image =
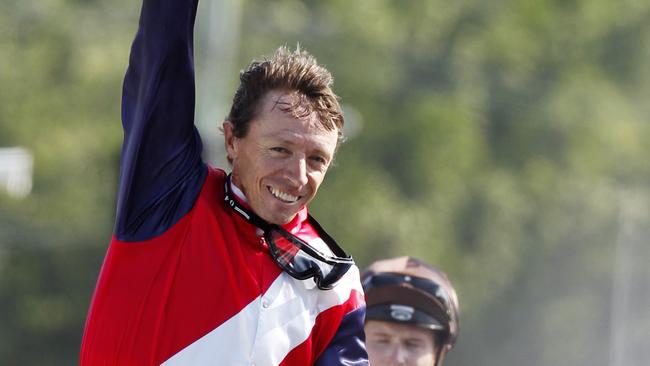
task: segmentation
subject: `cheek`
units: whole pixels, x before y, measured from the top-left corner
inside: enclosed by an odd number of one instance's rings
[[[323,181],[325,176],[325,172],[315,172],[311,174],[310,174],[309,178],[310,184],[315,194],[315,192],[319,187]]]
[[[427,353],[423,354],[413,355],[413,359],[417,360],[416,361],[416,365],[430,365],[434,364],[435,358],[434,354],[432,353]]]
[[[389,354],[391,349],[392,345],[387,342],[378,342],[374,340],[367,340],[366,345],[367,343],[367,346],[368,352],[378,358],[381,357],[385,354]]]
[[[427,364],[430,362],[432,362],[435,357],[435,353],[434,350],[428,347],[418,347],[411,350],[411,356],[412,358],[421,362],[421,364]]]
[[[245,160],[246,168],[249,172],[249,174],[254,175],[259,175],[272,164],[264,155],[259,153],[255,151],[248,151],[246,155],[242,154],[242,160]]]
[[[374,346],[370,344],[367,344],[367,350],[369,358],[372,364],[376,361],[385,358],[386,349],[384,348]]]

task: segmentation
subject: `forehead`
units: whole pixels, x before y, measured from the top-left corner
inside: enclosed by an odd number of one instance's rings
[[[401,339],[418,339],[429,342],[433,345],[434,339],[432,331],[412,325],[400,324],[392,322],[373,320],[369,320],[365,326],[365,330],[366,334],[385,335]]]
[[[317,140],[321,143],[329,144],[333,141],[335,146],[338,138],[338,131],[328,131],[318,119],[316,113],[306,113],[304,108],[300,106],[300,103],[304,103],[296,92],[276,91],[269,91],[262,99],[255,117],[251,122],[251,129],[255,129],[263,137],[276,138],[290,140],[313,139]]]

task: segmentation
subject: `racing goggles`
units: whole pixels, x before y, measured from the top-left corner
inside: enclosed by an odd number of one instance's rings
[[[275,262],[289,275],[299,280],[304,280],[313,277],[318,288],[322,290],[332,289],[354,263],[353,259],[324,230],[312,216],[308,214],[308,221],[331,251],[333,255],[324,253],[300,238],[292,234],[279,225],[269,223],[239,203],[232,194],[230,188],[230,174],[225,182],[225,201],[234,211],[246,220],[263,231],[263,237]]]
[[[404,274],[385,272],[370,275],[363,280],[362,284],[365,294],[373,290],[388,286],[395,287],[411,288],[422,291],[435,299],[438,303],[448,322],[452,320],[452,303],[450,298],[446,291],[438,284],[430,280],[423,278]]]

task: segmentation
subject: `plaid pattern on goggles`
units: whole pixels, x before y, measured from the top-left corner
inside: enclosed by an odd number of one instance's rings
[[[353,259],[324,230],[312,216],[308,214],[308,221],[331,251],[333,255],[326,254],[312,246],[307,242],[292,234],[279,225],[268,223],[260,217],[240,204],[232,194],[230,188],[231,175],[228,175],[225,184],[224,199],[229,206],[242,217],[263,231],[263,235],[271,255],[275,261],[286,273],[299,280],[303,280],[313,277],[318,288],[322,290],[332,289],[354,263]]]
[[[446,292],[441,286],[434,282],[424,278],[409,275],[394,273],[385,272],[372,274],[363,280],[362,285],[365,293],[367,293],[374,288],[379,288],[387,286],[403,286],[407,284],[414,288],[422,291],[434,297],[443,307],[443,312],[447,315],[447,320],[451,320],[452,315],[451,313],[452,309],[451,300]]]

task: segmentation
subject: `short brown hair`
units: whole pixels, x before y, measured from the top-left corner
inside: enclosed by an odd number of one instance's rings
[[[297,46],[295,51],[290,51],[285,45],[276,50],[272,58],[261,61],[253,61],[246,70],[240,71],[240,84],[234,95],[233,102],[227,120],[233,124],[233,132],[235,137],[242,138],[248,133],[249,123],[257,114],[261,99],[269,92],[275,90],[285,90],[289,92],[297,92],[299,97],[297,102],[282,108],[284,112],[290,113],[297,118],[303,118],[315,113],[323,128],[329,131],[338,130],[339,142],[344,138],[342,132],[344,121],[343,114],[336,95],[332,91],[333,78],[329,71],[317,63],[316,59],[306,51]]]

